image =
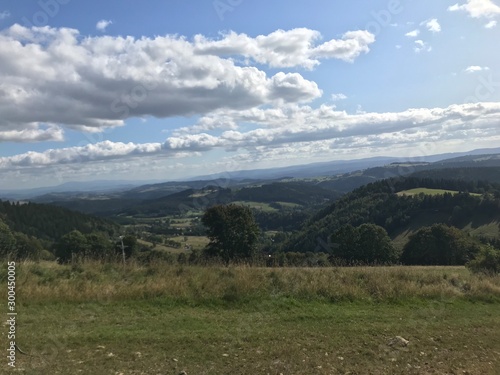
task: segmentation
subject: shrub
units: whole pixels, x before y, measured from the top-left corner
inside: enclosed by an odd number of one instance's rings
[[[500,250],[496,249],[489,245],[484,245],[481,249],[477,255],[476,258],[467,263],[466,267],[475,273],[496,274],[500,273]]]
[[[41,251],[40,256],[40,260],[49,261],[55,261],[56,259],[56,257],[53,253],[48,250],[45,250],[45,249]]]
[[[429,227],[424,227],[418,230],[415,234],[411,235],[408,242],[403,249],[401,260],[403,264],[410,265],[464,265],[476,255],[480,249],[479,243],[457,228],[451,227],[444,224],[435,224]]]

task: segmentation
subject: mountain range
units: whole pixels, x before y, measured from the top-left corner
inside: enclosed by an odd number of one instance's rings
[[[37,197],[37,201],[46,202],[76,198],[81,199],[90,198],[97,199],[101,196],[118,198],[147,199],[152,199],[191,188],[199,188],[208,184],[229,187],[238,185],[242,186],[268,180],[279,180],[287,178],[311,178],[321,176],[336,176],[377,167],[397,164],[399,169],[404,165],[416,166],[420,163],[435,163],[439,162],[448,163],[464,162],[479,155],[500,154],[500,147],[491,149],[478,149],[466,152],[440,154],[411,158],[405,157],[378,157],[350,160],[340,160],[266,169],[245,170],[226,172],[190,178],[183,181],[173,181],[165,182],[159,181],[109,180],[85,181],[69,182],[55,186],[30,189],[6,190],[0,189],[0,199],[7,200],[30,200]],[[393,172],[398,170],[392,168]]]

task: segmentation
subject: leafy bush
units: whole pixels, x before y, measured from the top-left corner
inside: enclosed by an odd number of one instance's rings
[[[56,260],[56,256],[51,252],[49,250],[45,250],[45,249],[41,251],[40,255],[40,259],[43,260],[48,261],[52,261]]]
[[[475,273],[496,274],[500,273],[500,250],[496,249],[489,245],[484,245],[481,249],[477,255],[476,258],[467,263],[466,267]]]
[[[364,264],[389,264],[394,263],[398,260],[399,254],[392,244],[391,240],[384,228],[374,224],[363,224],[356,228],[350,225],[341,226],[331,237],[332,250],[331,257],[334,263],[345,262],[352,264],[358,262]]]
[[[435,224],[429,227],[423,227],[410,237],[408,242],[403,249],[401,260],[403,264],[410,265],[464,265],[476,255],[480,249],[479,243],[457,228],[451,227],[444,224]]]

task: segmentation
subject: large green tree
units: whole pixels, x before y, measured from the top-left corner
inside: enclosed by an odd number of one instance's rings
[[[350,263],[354,263],[358,262],[367,264],[382,263],[395,263],[398,259],[398,253],[392,244],[392,242],[385,229],[375,224],[363,224],[358,227],[347,225],[341,227],[332,235],[330,244],[331,250],[331,257],[337,260],[346,261]]]
[[[61,237],[61,238],[55,245],[55,254],[59,262],[64,263],[74,260],[82,259],[89,253],[90,247],[86,237],[78,230],[74,230]]]
[[[22,233],[16,232],[14,235],[16,241],[15,248],[15,255],[16,259],[24,259],[39,260],[43,247],[39,240],[33,237],[28,236]]]
[[[436,224],[429,227],[423,227],[410,237],[408,242],[403,249],[401,260],[404,264],[413,265],[465,265],[469,260],[473,259],[480,249],[480,245],[465,233],[455,227],[451,227],[444,224]]]
[[[96,233],[90,233],[85,236],[88,246],[88,256],[94,259],[108,259],[114,255],[114,244],[110,242],[109,238],[103,233],[98,232]]]
[[[233,260],[251,259],[255,255],[257,242],[260,230],[249,207],[232,204],[227,205],[217,205],[207,209],[202,218],[202,222],[207,228],[207,235],[211,242],[205,247],[205,255],[212,257],[218,257],[222,259],[226,265]]]

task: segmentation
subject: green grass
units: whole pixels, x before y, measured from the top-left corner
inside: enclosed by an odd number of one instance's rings
[[[192,249],[197,249],[201,250],[202,249],[209,243],[209,239],[205,236],[174,236],[176,237],[171,237],[170,239],[181,243],[184,245],[188,245],[192,247]],[[185,243],[184,239],[185,237],[188,239]]]
[[[411,189],[403,191],[396,193],[400,196],[405,195],[410,196],[417,195],[422,193],[426,195],[442,195],[446,193],[456,194],[460,193],[458,191],[448,190],[439,189],[417,188],[413,188],[415,189]],[[471,193],[471,195],[476,196],[481,196],[481,194]]]
[[[496,238],[500,238],[500,223],[496,221],[485,224],[481,225],[475,225],[474,223],[470,223],[465,227],[463,229],[471,234],[471,235],[479,237]]]
[[[42,375],[49,374],[179,374],[182,369],[191,374],[493,374],[500,372],[500,277],[473,276],[463,267],[381,267],[302,269],[273,269],[242,267],[190,267],[156,265],[144,267],[132,264],[125,266],[91,263],[78,266],[60,266],[49,262],[18,264],[18,311],[17,342],[22,349],[31,353],[33,357],[17,354],[18,373]],[[392,345],[395,336],[402,336],[410,342],[407,347]],[[1,299],[6,300],[6,290],[1,290]],[[5,266],[0,276],[5,281]]]
[[[186,253],[184,246],[190,246],[191,249],[196,250],[201,250],[209,243],[209,239],[205,236],[173,236],[168,239],[181,243],[182,247],[178,248],[171,247],[167,245],[161,244],[157,244],[153,249],[169,252],[175,254]],[[138,243],[145,245],[149,247],[154,245],[151,242],[139,239],[138,238]],[[187,238],[187,241],[184,241],[185,237]]]
[[[500,342],[498,335],[500,324],[497,304],[457,302],[419,302],[403,305],[360,303],[327,304],[316,301],[308,302],[278,298],[265,303],[212,306],[193,306],[178,304],[166,299],[137,300],[118,303],[92,303],[24,304],[19,307],[18,342],[23,349],[32,353],[35,357],[18,356],[18,366],[25,369],[24,374],[177,374],[183,369],[189,374],[347,374],[426,374],[498,374]],[[410,341],[407,347],[391,346],[391,340],[398,335]]]
[[[302,207],[302,205],[295,203],[289,202],[285,202],[279,201],[275,203],[277,203],[283,207],[288,208],[298,208]]]
[[[247,206],[253,209],[257,209],[266,212],[274,212],[278,211],[277,209],[272,207],[267,203],[248,201],[234,201],[233,204]]]

